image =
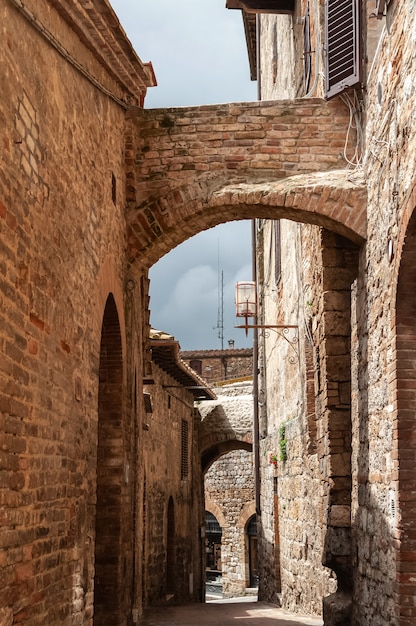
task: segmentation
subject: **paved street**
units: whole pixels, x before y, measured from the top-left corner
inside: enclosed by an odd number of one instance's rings
[[[230,601],[216,601],[203,604],[196,604],[179,607],[157,607],[147,611],[139,623],[140,626],[322,626],[323,622],[319,619],[315,619],[291,614],[273,605],[254,601],[251,597],[247,600],[241,599]]]

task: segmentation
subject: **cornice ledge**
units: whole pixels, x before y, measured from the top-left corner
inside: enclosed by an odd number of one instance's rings
[[[121,25],[116,14],[107,0],[49,0],[52,5],[104,68],[120,85],[123,90],[135,101],[130,104],[136,104],[142,101],[148,87],[156,86],[156,80],[151,63],[143,63],[137,54]]]

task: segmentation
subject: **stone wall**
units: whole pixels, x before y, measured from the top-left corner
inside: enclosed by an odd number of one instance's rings
[[[300,418],[286,425],[288,459],[278,480],[280,501],[281,487],[293,472],[292,437],[297,431],[299,446],[295,446],[304,467],[301,478],[313,470],[320,489],[314,490],[311,483],[307,490],[317,511],[318,545],[323,541],[324,562],[338,572],[338,591],[344,586],[342,568],[348,564],[354,584],[352,610],[348,616],[346,597],[339,594],[338,603],[329,598],[324,611],[325,624],[411,624],[414,620],[414,515],[413,465],[414,447],[412,442],[414,401],[413,344],[414,329],[410,313],[410,299],[414,283],[410,268],[414,262],[414,228],[411,216],[415,206],[413,129],[415,60],[413,53],[416,28],[415,3],[388,3],[387,17],[375,20],[374,3],[366,2],[363,6],[365,41],[364,93],[357,92],[357,121],[363,133],[362,153],[357,169],[364,172],[368,187],[368,239],[359,256],[358,277],[354,280],[354,262],[346,248],[337,269],[330,269],[341,250],[318,239],[314,229],[302,227],[303,257],[299,266],[306,269],[303,298],[311,304],[310,319],[313,343],[313,376],[315,416],[308,410],[306,422]],[[280,18],[262,16],[263,35],[270,38],[262,41],[263,67],[268,67],[263,94],[285,97],[286,68],[273,88],[273,46],[270,41],[274,20],[281,20],[280,59],[292,59],[296,29],[287,29]],[[273,495],[271,485],[262,506],[268,540],[272,542]],[[286,372],[282,383],[277,379],[267,394],[268,402],[280,388],[294,390],[292,379]],[[287,561],[291,569],[296,561],[291,542],[286,535],[280,549],[293,557]],[[282,576],[283,601],[293,594],[292,582]],[[292,311],[293,297],[285,295],[282,305],[287,312]],[[286,512],[281,512],[279,528],[282,541]],[[290,519],[295,527],[298,510],[293,502]],[[275,425],[275,416],[269,416],[262,423],[266,433],[268,424]],[[315,462],[309,452],[317,453],[315,471],[310,464]],[[336,286],[343,276],[346,281],[340,291]],[[351,477],[347,466],[349,453],[351,457]],[[273,552],[269,550],[267,562],[272,563]],[[347,422],[351,404],[351,427]],[[291,88],[296,90],[296,76]],[[264,466],[262,477],[268,476]]]
[[[312,340],[312,319],[322,283],[322,265],[320,230],[315,227],[298,226],[282,220],[278,230],[272,222],[261,222],[258,228],[258,279],[261,286],[260,297],[263,325],[284,324],[297,326],[285,332],[281,329],[267,331],[259,337],[260,371],[259,387],[260,419],[261,528],[259,540],[260,598],[279,603],[290,610],[319,615],[322,611],[322,597],[335,589],[336,584],[330,571],[322,566],[322,553],[325,536],[323,509],[319,504],[322,494],[320,458],[317,453],[317,417],[315,403],[310,403],[310,388],[311,382],[315,399],[315,377],[310,368],[309,346],[319,345]],[[281,256],[280,271],[277,275],[274,271],[277,256]],[[319,355],[312,347],[314,365]]]
[[[357,325],[356,351],[354,364],[357,380],[354,396],[353,474],[356,482],[353,512],[357,561],[355,596],[360,602],[360,611],[356,610],[355,618],[358,624],[375,623],[382,625],[398,623],[404,626],[412,624],[416,617],[414,606],[414,567],[411,562],[415,553],[413,538],[415,526],[413,480],[414,455],[413,428],[413,402],[411,392],[414,355],[410,344],[413,334],[411,317],[401,312],[411,297],[412,287],[397,291],[402,279],[404,284],[410,279],[404,256],[410,248],[410,264],[414,263],[411,231],[408,227],[414,207],[415,153],[414,114],[416,99],[415,83],[416,67],[413,51],[416,31],[416,7],[413,1],[405,4],[390,3],[377,51],[369,76],[365,101],[367,114],[365,127],[366,149],[364,165],[368,178],[369,200],[369,222],[368,243],[361,260],[362,275],[358,282],[355,309]],[[410,245],[402,251],[406,236]]]

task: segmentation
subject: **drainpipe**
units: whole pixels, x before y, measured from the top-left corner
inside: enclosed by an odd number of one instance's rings
[[[258,518],[261,512],[260,505],[260,461],[259,438],[259,414],[258,391],[258,329],[253,327],[253,442],[254,462],[255,484],[255,496],[256,514]],[[256,247],[256,220],[252,219],[252,276],[257,288],[257,270]],[[252,325],[257,326],[257,312]]]

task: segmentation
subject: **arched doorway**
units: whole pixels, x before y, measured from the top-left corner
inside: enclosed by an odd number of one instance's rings
[[[415,311],[416,289],[416,214],[413,213],[408,226],[399,269],[396,303],[396,351],[397,419],[392,436],[398,447],[398,484],[391,489],[388,496],[390,524],[398,529],[394,531],[398,539],[399,550],[397,555],[396,576],[397,585],[396,606],[397,623],[401,625],[414,624],[416,619],[415,599],[416,595],[416,516],[414,504],[415,498],[416,468],[415,457],[416,453],[415,430],[416,386],[416,315]]]
[[[209,511],[205,511],[206,541],[205,547],[206,557],[206,591],[208,598],[210,595],[221,597],[222,587],[221,541],[222,537],[222,529],[215,515]]]
[[[258,580],[257,557],[257,522],[256,515],[253,515],[248,521],[246,528],[247,539],[247,543],[249,578],[249,584],[250,588],[254,588],[258,587]]]
[[[99,372],[98,415],[97,484],[95,561],[94,600],[94,626],[106,626],[110,623],[115,626],[125,624],[122,607],[123,587],[123,568],[121,544],[122,487],[124,477],[123,468],[123,439],[121,435],[122,423],[122,399],[123,369],[122,346],[119,319],[114,297],[110,294],[107,299],[102,326]]]

